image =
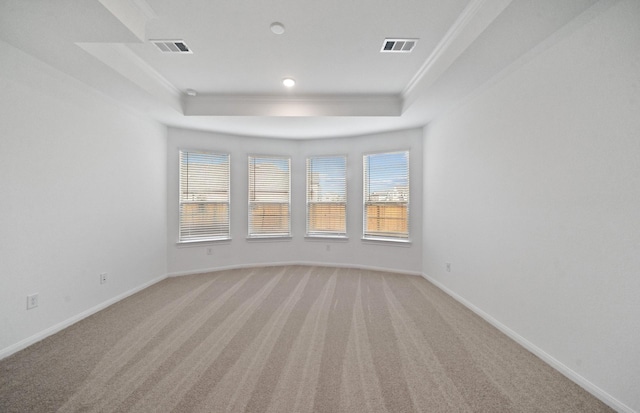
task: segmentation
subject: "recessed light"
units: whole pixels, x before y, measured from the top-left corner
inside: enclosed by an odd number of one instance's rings
[[[275,22],[271,24],[270,28],[273,33],[279,35],[284,33],[285,32],[285,28],[283,24],[278,22]]]
[[[294,79],[290,78],[284,78],[282,81],[283,85],[288,88],[294,87],[296,83]]]
[[[197,95],[197,92],[193,89],[186,89],[186,91],[185,91],[188,96],[192,96],[192,97]]]

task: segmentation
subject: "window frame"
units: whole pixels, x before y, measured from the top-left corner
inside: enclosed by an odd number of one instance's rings
[[[376,241],[406,243],[411,243],[411,188],[410,149],[399,149],[397,150],[392,150],[364,153],[362,157],[362,166],[363,176],[362,174],[363,196],[362,201],[363,205],[362,210],[362,221],[363,225],[362,232],[362,239],[365,241]],[[372,156],[381,155],[392,155],[395,154],[406,154],[406,180],[407,186],[406,194],[407,202],[399,201],[394,202],[384,201],[378,201],[372,202],[367,199],[369,191],[367,185],[369,182],[367,169],[368,165],[367,158]],[[395,236],[393,231],[383,232],[369,231],[367,228],[367,222],[369,217],[367,213],[367,205],[388,206],[384,203],[391,204],[406,204],[406,218],[404,219],[406,227],[406,237],[404,232],[399,232]]]
[[[306,157],[305,166],[305,237],[310,238],[322,238],[347,239],[348,217],[348,183],[347,179],[348,155],[311,155]],[[343,191],[344,201],[310,201],[309,197],[310,175],[310,167],[309,162],[315,159],[326,159],[329,158],[340,158],[344,160],[344,186]],[[310,231],[310,205],[334,204],[340,204],[344,205],[344,217],[342,218],[344,222],[344,231]]]
[[[231,240],[231,154],[227,153],[204,149],[179,148],[178,152],[178,237],[177,244],[189,244]],[[227,197],[226,201],[221,202],[217,201],[182,201],[183,187],[183,154],[189,154],[199,154],[226,157],[226,164],[227,168],[226,179],[226,191]],[[214,235],[203,237],[183,237],[183,205],[187,204],[194,205],[219,204],[226,205],[226,226],[227,232],[223,235]]]
[[[247,215],[248,219],[247,224],[247,239],[251,240],[268,239],[287,239],[292,237],[292,226],[291,219],[292,215],[291,206],[291,201],[292,189],[291,185],[292,167],[292,157],[289,155],[268,155],[248,154],[247,157]],[[288,165],[287,182],[287,202],[286,202],[288,212],[287,221],[287,232],[260,233],[256,232],[252,232],[252,214],[253,210],[252,205],[259,204],[275,204],[284,205],[285,203],[281,202],[262,202],[252,201],[251,197],[252,167],[252,159],[269,159],[286,160]]]

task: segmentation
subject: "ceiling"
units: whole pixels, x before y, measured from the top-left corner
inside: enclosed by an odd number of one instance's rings
[[[143,113],[171,126],[244,135],[302,139],[356,135],[423,126],[442,113],[460,104],[484,86],[507,74],[524,61],[559,41],[616,0],[302,0],[188,0],[0,0],[0,40],[16,47],[136,111]],[[380,53],[385,38],[419,39],[411,53]],[[186,54],[162,53],[149,39],[183,40],[193,52]],[[276,21],[286,26],[284,34],[274,34],[269,27]],[[295,78],[296,86],[289,89],[281,85],[283,77]],[[194,97],[187,94],[188,88],[197,92]]]

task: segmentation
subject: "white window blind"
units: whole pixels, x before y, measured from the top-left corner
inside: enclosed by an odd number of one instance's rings
[[[307,207],[307,236],[346,236],[346,156],[327,156],[325,157],[313,157],[307,158],[307,193],[306,197]]]
[[[408,240],[409,234],[409,151],[365,155],[363,160],[364,170],[364,234],[364,238],[393,239]]]
[[[268,157],[248,156],[249,170],[249,237],[267,237],[290,236],[290,157]]]
[[[180,193],[179,242],[214,240],[230,238],[230,154],[218,154],[201,151],[192,151],[180,150]]]

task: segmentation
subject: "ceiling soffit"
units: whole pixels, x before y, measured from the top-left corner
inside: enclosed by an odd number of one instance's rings
[[[104,43],[77,43],[87,52],[153,96],[186,116],[256,116],[301,117],[318,116],[399,117],[415,101],[416,97],[437,80],[455,60],[502,11],[512,0],[471,0],[467,6],[446,34],[400,93],[372,94],[360,94],[262,95],[203,93],[192,96],[180,91],[158,72],[124,44]],[[144,26],[156,16],[149,5],[142,0],[99,0],[103,5],[125,26],[144,43],[145,39]]]
[[[424,13],[438,5],[440,0],[398,0],[393,6],[405,5],[401,11],[391,10],[388,2],[326,0],[320,4],[311,0],[295,0],[297,10],[283,17],[286,1],[267,0],[250,9],[242,2],[192,1],[188,10],[174,0],[100,0],[92,3],[80,0],[7,0],[0,3],[0,40],[26,53],[130,109],[170,126],[240,135],[303,139],[358,135],[421,127],[472,97],[558,42],[615,4],[617,0],[575,0],[564,2],[552,0],[457,0],[433,13]],[[386,54],[378,52],[385,38],[420,38],[413,53]],[[183,55],[162,54],[149,40],[158,39],[183,39],[195,53]],[[295,89],[286,89],[278,82],[290,73],[273,79],[274,73],[295,64],[292,74],[300,74]],[[267,28],[275,20],[291,22],[283,36],[271,34]],[[239,51],[234,56],[210,39],[224,39]],[[356,44],[341,44],[339,54],[326,54],[328,47],[336,48],[336,39],[348,39]],[[207,35],[213,12],[217,28],[214,36]],[[198,13],[194,31],[184,23]],[[347,21],[355,15],[365,16],[357,25]],[[338,23],[326,17],[342,13]]]

